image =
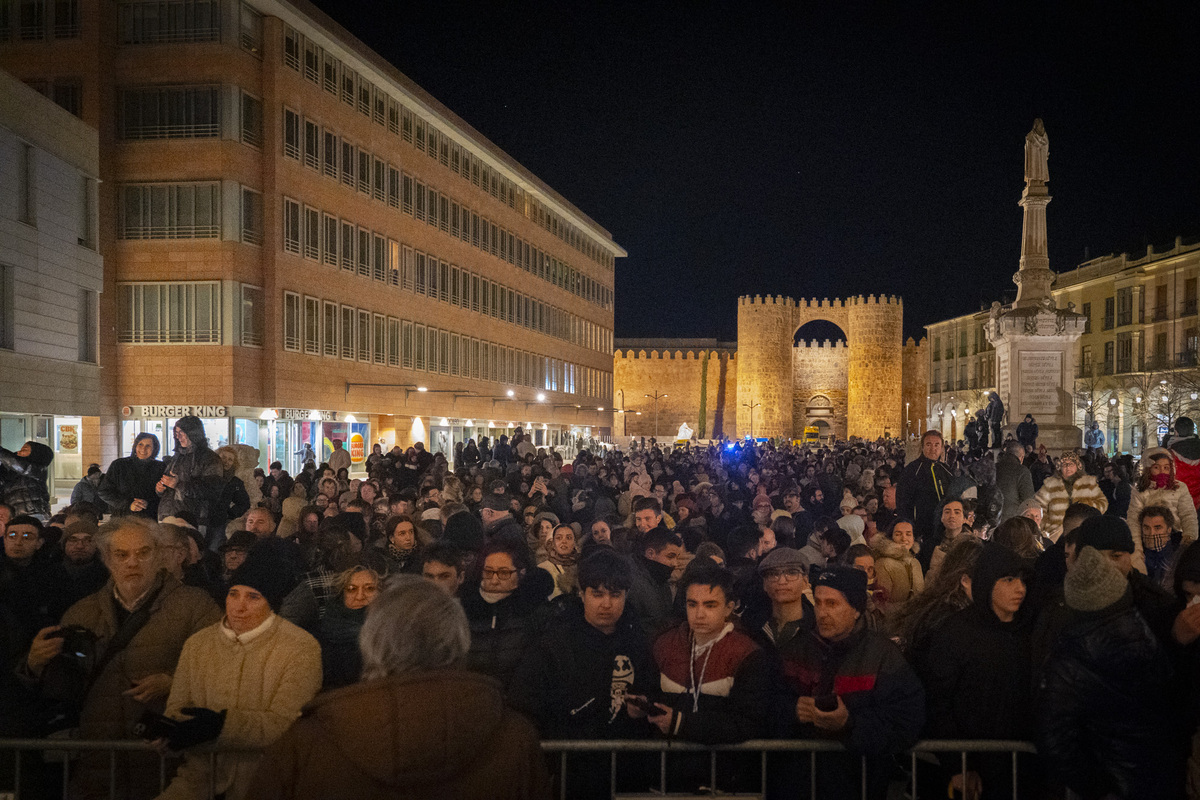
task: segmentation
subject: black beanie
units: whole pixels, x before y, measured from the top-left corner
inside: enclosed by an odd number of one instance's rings
[[[291,564],[282,552],[282,548],[274,543],[286,544],[281,539],[265,539],[251,549],[244,563],[233,574],[229,582],[230,586],[242,585],[247,586],[261,593],[274,611],[278,611],[286,595],[296,587],[297,583]]]
[[[444,526],[443,537],[451,542],[460,549],[469,552],[478,550],[484,544],[484,538],[481,521],[473,514],[467,511],[461,511],[449,517]]]
[[[865,612],[867,604],[868,580],[866,572],[853,567],[841,565],[835,565],[820,568],[814,571],[816,575],[813,584],[814,592],[817,587],[825,586],[836,590],[842,593],[853,607],[860,612]]]
[[[1088,518],[1077,528],[1076,552],[1081,552],[1083,548],[1089,546],[1101,551],[1108,550],[1131,553],[1136,552],[1132,536],[1126,522],[1118,517],[1105,515]]]

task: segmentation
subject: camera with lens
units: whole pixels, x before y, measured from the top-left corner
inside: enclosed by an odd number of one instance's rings
[[[47,638],[63,638],[62,655],[79,659],[86,662],[94,660],[96,653],[97,634],[85,627],[78,625],[67,625],[48,635]]]

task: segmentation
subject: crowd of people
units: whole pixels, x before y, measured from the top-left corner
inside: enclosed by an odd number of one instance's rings
[[[1033,741],[1038,755],[981,753],[924,756],[917,774],[922,796],[1104,798],[1199,798],[1200,556],[1196,508],[1200,492],[1200,442],[1184,417],[1164,447],[1110,460],[1097,448],[1048,453],[1030,417],[1006,440],[986,417],[989,437],[950,444],[935,430],[911,443],[850,441],[819,447],[729,442],[698,447],[583,450],[569,463],[523,434],[466,442],[449,462],[420,445],[372,452],[358,477],[339,442],[326,463],[309,462],[294,476],[234,446],[210,450],[198,418],[176,422],[164,459],[156,436],[144,434],[63,511],[52,516],[45,478],[52,456],[35,443],[0,453],[0,656],[0,736],[72,735],[95,739],[145,738],[164,753],[185,754],[159,796],[159,756],[143,751],[82,758],[71,770],[73,794],[105,797],[112,781],[124,797],[235,798],[332,797],[352,786],[363,797],[545,797],[558,780],[573,798],[658,787],[658,762],[623,755],[612,787],[608,755],[573,754],[565,777],[539,755],[537,739],[657,739],[722,744],[769,738],[837,741],[846,749],[809,757],[782,753],[769,758],[764,787],[758,756],[722,752],[713,787],[708,757],[669,759],[668,788],[804,796],[813,781],[819,797],[884,796],[912,767],[904,753],[921,739]],[[25,779],[57,781],[51,766],[31,762]],[[194,749],[208,743],[222,750],[213,760]]]

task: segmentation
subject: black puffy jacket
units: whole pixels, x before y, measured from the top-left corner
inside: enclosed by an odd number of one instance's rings
[[[174,455],[164,463],[164,473],[179,478],[175,488],[164,491],[160,496],[158,515],[160,521],[181,511],[187,511],[194,515],[199,525],[208,525],[215,506],[218,502],[225,484],[224,472],[218,456],[209,447],[199,418],[190,416],[181,418],[175,426],[187,434],[190,440],[188,448],[176,447]]]
[[[151,434],[141,434],[136,437],[130,456],[112,461],[99,487],[99,494],[114,516],[135,515],[156,519],[159,498],[156,493],[156,484],[163,474],[164,464],[158,460],[159,444],[157,437]],[[151,457],[145,460],[136,457],[136,445],[144,438],[152,439],[154,448]],[[130,511],[130,506],[136,498],[146,501],[147,508],[139,512]]]
[[[42,443],[28,442],[31,451],[27,457],[0,447],[0,498],[14,509],[14,516],[30,515],[47,522],[51,514],[49,492],[47,483],[48,469],[54,458],[54,451]]]
[[[530,569],[522,580],[517,590],[507,597],[495,603],[489,603],[480,596],[478,584],[463,589],[461,603],[468,620],[471,640],[466,662],[467,669],[485,674],[497,679],[507,688],[525,653],[540,635],[552,616],[552,609],[546,599],[553,590],[553,580],[545,570]]]
[[[1063,631],[1044,668],[1038,690],[1039,751],[1051,772],[1086,800],[1112,794],[1126,799],[1182,797],[1188,732],[1180,717],[1183,703],[1168,657],[1127,594],[1120,601],[1098,612],[1077,612]]]

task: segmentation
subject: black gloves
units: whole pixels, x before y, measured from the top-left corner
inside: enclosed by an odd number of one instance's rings
[[[218,712],[206,708],[196,707],[181,708],[182,713],[193,718],[179,722],[167,738],[167,746],[171,751],[176,752],[214,740],[220,735],[227,714],[225,710]]]

